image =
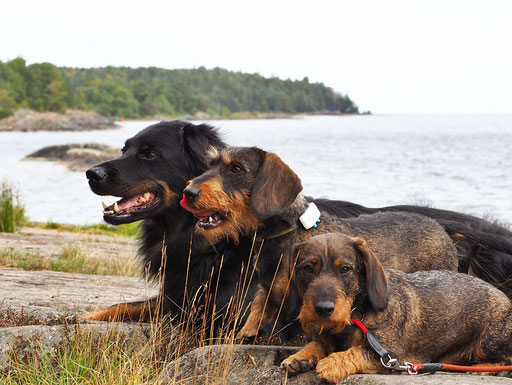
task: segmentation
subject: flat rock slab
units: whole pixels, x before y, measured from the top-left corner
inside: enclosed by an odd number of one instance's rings
[[[37,349],[41,349],[47,352],[52,351],[65,342],[79,333],[83,335],[92,335],[96,336],[103,335],[107,333],[119,333],[123,335],[127,335],[134,343],[146,341],[150,330],[151,326],[147,324],[115,323],[110,323],[101,322],[91,324],[59,325],[51,326],[39,325],[16,327],[0,328],[0,369],[8,365],[9,359],[9,354],[16,354],[19,358],[27,355]]]
[[[61,253],[64,248],[74,247],[78,248],[85,254],[90,257],[109,259],[112,258],[122,258],[131,259],[135,258],[137,251],[137,244],[135,239],[129,238],[70,232],[60,232],[56,230],[52,230],[24,227],[20,233],[0,233],[0,249],[12,249],[14,252],[19,253],[49,257]]]
[[[156,285],[147,282],[141,278],[112,276],[104,276],[68,273],[48,271],[28,271],[12,268],[0,268],[0,312],[13,311],[19,312],[22,308],[25,314],[40,317],[57,317],[69,315],[83,316],[88,312],[98,310],[120,302],[128,302],[141,300],[156,295],[158,291]]]
[[[212,346],[196,349],[168,364],[154,384],[171,384],[196,385],[218,383],[229,385],[279,385],[283,384],[296,385],[319,385],[324,383],[318,379],[313,371],[295,376],[286,378],[284,373],[279,368],[279,364],[283,359],[297,351],[299,347],[291,347],[240,345],[216,345]],[[354,385],[389,385],[393,384],[402,385],[416,384],[425,385],[455,385],[512,384],[512,379],[475,375],[438,373],[433,375],[423,376],[411,376],[404,374],[374,375],[352,375],[339,384]]]

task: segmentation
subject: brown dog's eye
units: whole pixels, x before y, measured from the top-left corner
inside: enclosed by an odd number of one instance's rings
[[[308,264],[303,265],[300,267],[303,272],[310,274],[314,273],[314,269],[313,265],[308,263]]]
[[[241,166],[235,163],[231,165],[231,172],[235,173],[239,173],[239,172],[243,171],[243,170]]]
[[[346,274],[349,270],[350,272],[350,267],[348,266],[344,266],[340,268],[340,273],[342,274]]]

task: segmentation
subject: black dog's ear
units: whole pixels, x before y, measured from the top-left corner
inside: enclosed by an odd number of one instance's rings
[[[185,162],[188,168],[195,171],[196,176],[201,174],[207,170],[207,164],[208,154],[212,152],[217,152],[227,146],[222,140],[216,128],[206,124],[196,125],[184,121],[184,125],[180,130],[180,139]]]
[[[389,298],[388,279],[379,261],[364,239],[357,237],[359,238],[354,238],[354,246],[359,252],[362,257],[362,261],[365,267],[366,273],[366,283],[368,296],[371,303],[375,310],[380,311],[384,310],[388,304]]]
[[[274,153],[264,153],[264,158],[262,166],[260,168],[253,187],[251,202],[252,209],[259,218],[264,219],[280,214],[293,203],[297,196],[302,190],[302,185],[298,176]]]

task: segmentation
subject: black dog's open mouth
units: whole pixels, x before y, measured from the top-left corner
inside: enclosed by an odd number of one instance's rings
[[[103,213],[105,218],[122,217],[126,217],[152,209],[160,203],[160,196],[155,192],[146,192],[142,194],[129,197],[123,198],[108,207],[104,202],[103,205]]]

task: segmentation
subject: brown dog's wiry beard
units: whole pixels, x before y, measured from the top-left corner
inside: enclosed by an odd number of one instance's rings
[[[206,238],[210,243],[214,245],[222,239],[231,239],[237,244],[241,236],[255,232],[261,225],[260,220],[255,216],[250,207],[250,191],[238,191],[229,196],[223,189],[222,181],[217,178],[213,178],[206,182],[199,185],[202,193],[199,199],[194,203],[194,207],[198,209],[205,209],[219,212],[224,215],[222,222],[217,228],[205,230],[196,225],[196,231]]]
[[[322,279],[321,281],[313,282],[304,295],[303,301],[298,318],[303,329],[309,337],[317,336],[323,333],[336,334],[341,333],[350,322],[350,317],[353,301],[353,299],[348,297],[338,286],[335,279]],[[314,307],[314,302],[313,298],[316,287],[321,284],[323,285],[332,283],[332,290],[336,292],[335,309],[333,313],[328,317],[322,317],[317,314]]]

